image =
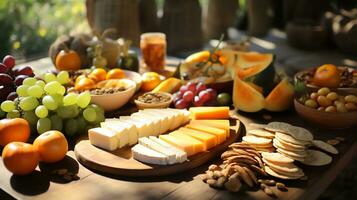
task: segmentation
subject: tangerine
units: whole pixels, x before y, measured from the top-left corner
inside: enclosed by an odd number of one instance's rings
[[[123,70],[117,68],[115,69],[110,70],[107,74],[106,79],[120,79],[125,78],[125,74]]]

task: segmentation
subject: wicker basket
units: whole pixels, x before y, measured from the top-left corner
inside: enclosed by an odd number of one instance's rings
[[[202,33],[202,10],[200,4],[198,0],[165,0],[164,7],[164,12],[161,24],[162,31],[166,34],[168,46],[167,50],[171,53],[174,53],[179,51],[190,50],[202,47],[203,40]]]
[[[138,45],[140,36],[139,13],[139,4],[138,0],[86,0],[87,12],[87,17],[90,25],[92,29],[102,32],[108,28],[112,28],[116,29],[116,37],[123,37],[132,40],[134,45]]]

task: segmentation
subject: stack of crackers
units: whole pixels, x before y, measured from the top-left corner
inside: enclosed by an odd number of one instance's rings
[[[272,153],[264,152],[260,155],[262,155],[262,159],[265,164],[265,172],[270,175],[276,177],[283,179],[298,179],[304,176],[304,173],[301,168],[297,167],[293,162],[294,162],[294,160],[279,153]]]
[[[272,122],[261,127],[261,129],[248,130],[247,134],[242,140],[246,143],[248,143],[253,146],[262,153],[263,160],[265,164],[265,169],[266,173],[279,178],[288,179],[295,179],[300,178],[305,175],[302,170],[293,164],[294,161],[298,161],[306,165],[315,166],[320,166],[329,164],[332,160],[332,157],[321,151],[309,149],[313,147],[317,148],[329,153],[334,154],[338,153],[337,149],[331,145],[322,141],[313,139],[313,135],[307,130],[301,127],[293,126],[287,123],[281,122]],[[269,147],[271,140],[273,147]],[[271,153],[265,153],[263,152],[273,152]]]
[[[274,149],[272,140],[275,138],[275,133],[262,129],[252,129],[254,130],[249,130],[246,135],[242,139],[243,142],[255,147],[256,150],[260,152],[271,152],[275,151],[275,147]]]

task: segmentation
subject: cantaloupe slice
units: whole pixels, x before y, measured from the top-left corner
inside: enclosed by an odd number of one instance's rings
[[[243,81],[237,76],[236,76],[234,80],[233,93],[233,102],[235,109],[241,110],[247,112],[255,112],[259,111],[264,108],[265,102],[264,96],[250,85]]]
[[[271,62],[272,64],[274,58],[273,54],[262,54],[255,52],[244,52],[240,53],[237,62],[238,67],[237,72],[239,77],[243,80],[246,78],[253,76],[260,73],[261,72],[271,65]]]
[[[279,112],[280,111],[286,110],[290,106],[293,101],[294,90],[293,86],[289,83],[288,79],[284,79],[280,81],[280,82],[269,94],[265,99],[265,109],[271,111]]]

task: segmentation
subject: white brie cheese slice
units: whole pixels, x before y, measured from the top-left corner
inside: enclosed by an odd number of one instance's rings
[[[138,133],[137,129],[134,125],[130,123],[124,122],[122,120],[115,118],[111,118],[113,119],[106,119],[104,123],[113,123],[118,125],[121,126],[125,127],[128,131],[129,136],[129,140],[128,144],[131,145],[133,145],[137,143],[138,139]]]
[[[162,165],[166,165],[168,164],[167,160],[167,156],[164,155],[140,144],[136,144],[131,150],[132,150],[133,158],[141,162],[152,164]]]
[[[177,148],[162,140],[156,137],[152,136],[150,136],[149,139],[159,144],[163,147],[169,151],[171,151],[175,152],[176,156],[176,161],[179,163],[181,163],[187,160],[187,153]]]
[[[104,128],[93,128],[88,130],[88,135],[90,143],[95,146],[111,151],[112,151],[118,148],[118,140],[117,133],[111,130]]]
[[[122,126],[116,124],[104,122],[102,122],[101,125],[102,128],[106,128],[111,130],[117,133],[117,135],[119,142],[118,148],[121,148],[129,144],[129,130]]]
[[[168,149],[163,147],[159,144],[153,141],[146,137],[145,137],[138,139],[139,144],[140,144],[151,149],[167,156],[167,160],[168,164],[172,164],[176,163],[176,155],[172,150],[168,150]]]

